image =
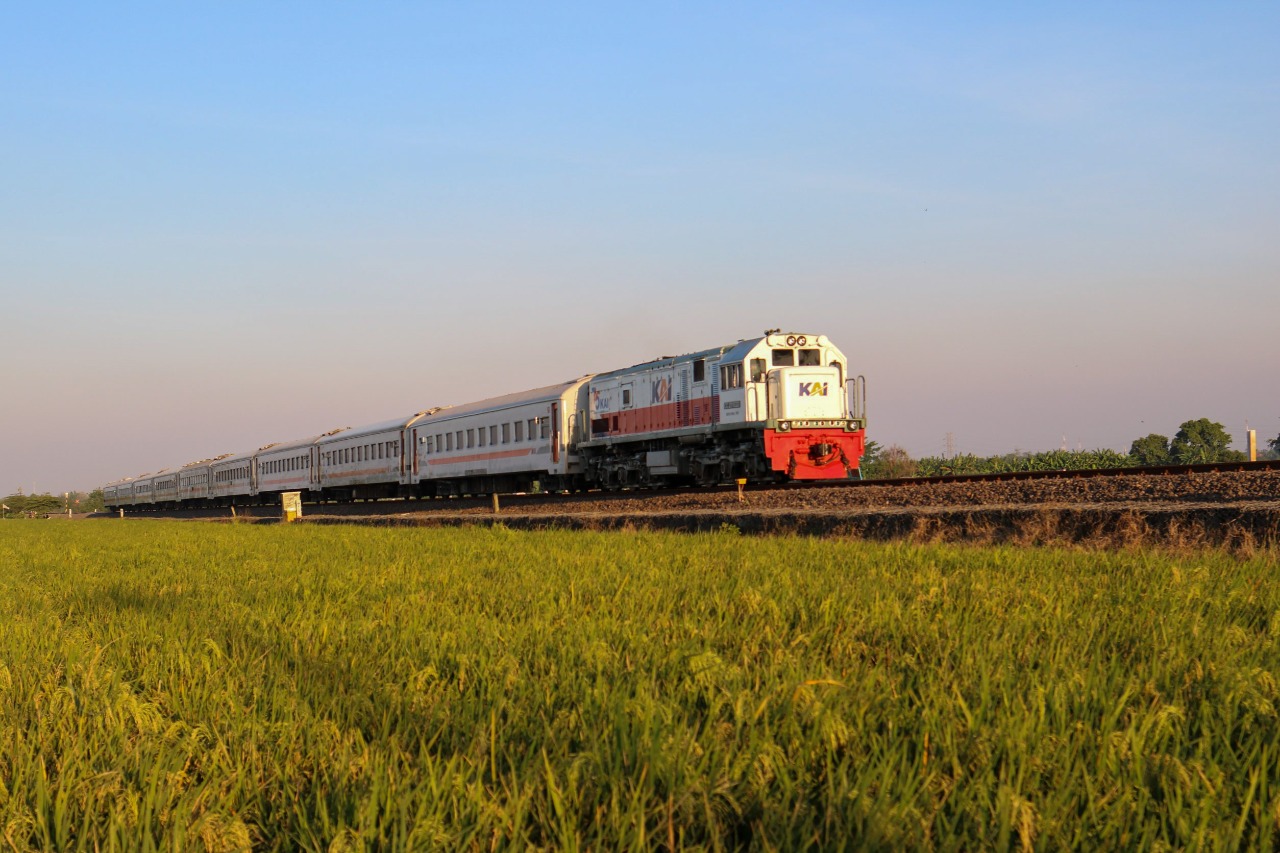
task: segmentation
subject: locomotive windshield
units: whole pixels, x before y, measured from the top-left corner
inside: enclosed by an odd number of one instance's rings
[[[772,365],[776,367],[786,367],[795,366],[798,362],[799,366],[821,366],[821,351],[816,348],[803,348],[798,350],[775,348],[772,352]]]

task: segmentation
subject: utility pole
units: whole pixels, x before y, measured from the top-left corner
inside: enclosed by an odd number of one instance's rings
[[[955,455],[955,442],[953,432],[948,431],[945,436],[945,458],[952,459]]]

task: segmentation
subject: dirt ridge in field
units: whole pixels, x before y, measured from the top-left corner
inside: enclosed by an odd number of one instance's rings
[[[656,529],[686,531],[738,530],[744,534],[842,536],[880,540],[943,541],[1028,544],[1083,544],[1108,548],[1149,545],[1176,547],[1224,547],[1245,552],[1280,545],[1280,475],[1276,472],[1210,472],[1159,476],[1113,476],[1011,481],[971,481],[870,485],[849,488],[756,490],[744,494],[696,492],[594,496],[571,500],[548,499],[514,506],[500,499],[500,512],[494,515],[490,501],[433,502],[431,510],[361,518],[365,523],[418,525],[499,524],[515,529]]]
[[[503,526],[511,529],[662,530],[685,532],[729,531],[747,534],[851,537],[877,540],[962,541],[989,544],[1087,544],[1103,547],[1150,545],[1224,547],[1245,551],[1280,546],[1280,501],[1263,504],[1119,505],[1007,507],[1003,506],[867,509],[849,512],[777,509],[728,511],[713,509],[636,513],[593,512],[570,514],[530,513],[410,513],[364,516],[313,516],[302,519],[307,524],[365,524],[377,526]]]

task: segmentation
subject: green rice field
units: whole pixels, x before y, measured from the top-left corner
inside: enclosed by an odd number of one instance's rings
[[[399,529],[100,520],[0,522],[0,850],[245,850],[1058,849],[1275,848],[1280,845],[1280,591],[1277,555],[971,547],[711,534],[516,532],[505,529]]]

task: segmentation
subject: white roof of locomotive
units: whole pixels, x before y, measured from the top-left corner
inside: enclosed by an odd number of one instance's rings
[[[719,356],[728,348],[718,347],[716,348],[674,356],[665,356],[623,368],[599,374],[591,377],[593,381],[598,381],[674,365],[679,362],[688,361],[700,358],[709,358]]]

